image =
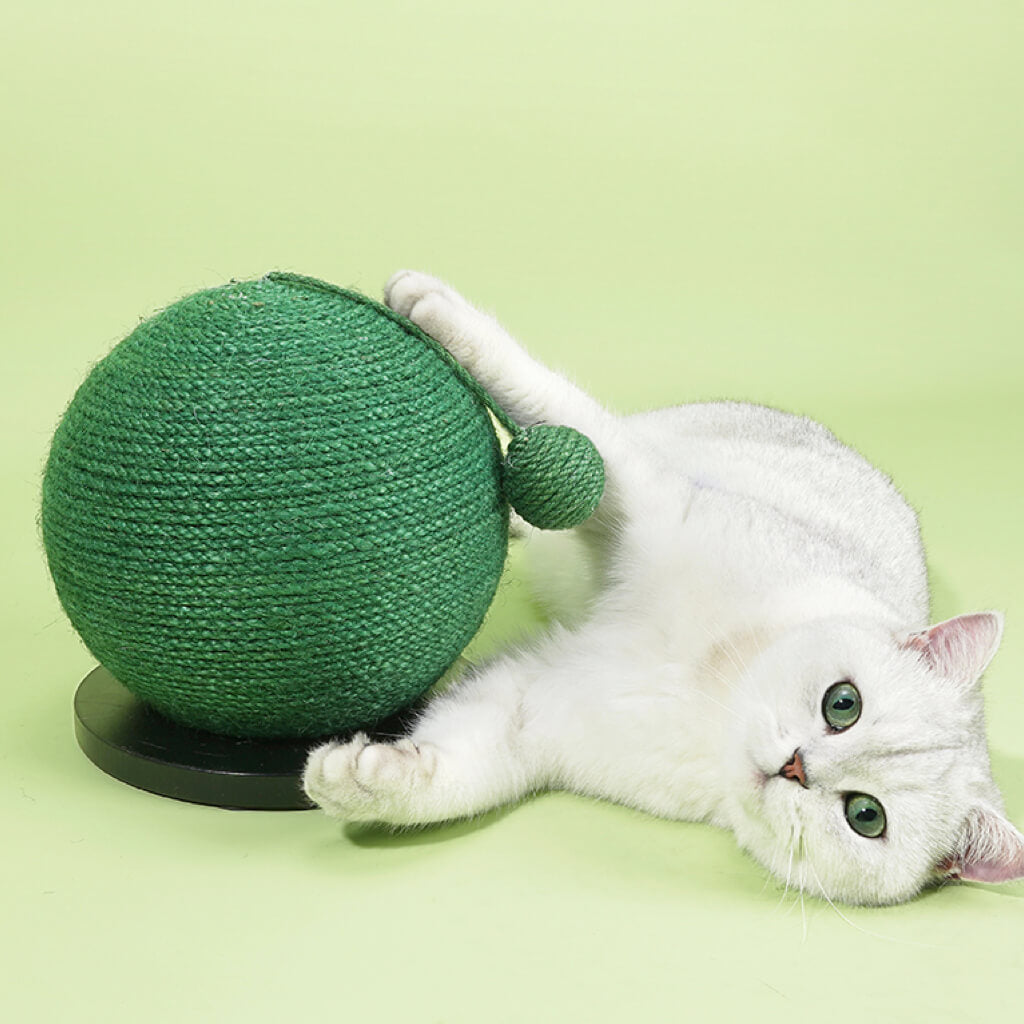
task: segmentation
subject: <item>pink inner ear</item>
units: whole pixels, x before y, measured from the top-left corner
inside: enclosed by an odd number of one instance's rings
[[[989,883],[1001,883],[1024,877],[1024,836],[998,812],[983,807],[972,813],[966,823],[962,852],[942,862],[937,868],[940,873],[970,881]]]
[[[917,651],[935,671],[947,677],[968,683],[974,682],[982,673],[998,647],[1002,632],[1002,616],[997,613],[985,612],[959,616],[940,623],[925,631],[910,636],[905,644],[907,648]]]
[[[1008,882],[1024,876],[1024,864],[1019,865],[1015,868],[1005,864],[985,861],[978,861],[972,864],[963,866],[956,874],[964,880],[993,884]]]

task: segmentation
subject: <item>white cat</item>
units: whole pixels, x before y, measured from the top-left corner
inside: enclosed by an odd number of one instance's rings
[[[501,656],[429,703],[409,736],[394,743],[372,743],[365,735],[314,750],[303,778],[307,794],[328,813],[350,820],[410,825],[472,815],[549,787],[602,797],[669,818],[704,821],[733,831],[740,845],[788,885],[851,903],[883,904],[906,900],[931,883],[950,877],[997,882],[1024,876],[1024,838],[1006,819],[989,769],[979,678],[1000,644],[1003,617],[995,612],[965,615],[929,628],[926,574],[916,518],[887,478],[817,423],[765,408],[735,403],[693,405],[627,417],[613,415],[565,379],[535,362],[500,326],[435,278],[404,271],[388,282],[386,302],[442,343],[520,424],[563,423],[587,433],[606,459],[607,489],[595,517],[573,533],[594,554],[598,594],[571,623],[567,617],[532,648]]]

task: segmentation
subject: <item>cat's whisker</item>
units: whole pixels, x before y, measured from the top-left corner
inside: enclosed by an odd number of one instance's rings
[[[721,642],[723,649],[730,661],[736,669],[739,677],[745,676],[748,668],[748,665],[741,652],[732,639],[730,634],[724,634]]]
[[[782,906],[788,894],[790,888],[794,858],[795,849],[794,832],[791,833],[787,871],[784,885],[784,889],[777,906],[776,911]]]
[[[750,635],[757,652],[757,657],[759,658],[763,657],[766,652],[766,649],[762,641],[761,633],[757,630],[753,630]]]
[[[829,896],[812,863],[808,862],[819,890],[824,899],[841,920],[856,930],[867,936],[890,942],[915,946],[921,948],[934,949],[943,948],[935,944],[918,942],[911,940],[901,939],[872,931],[857,924],[841,911]]]
[[[705,664],[702,668],[704,672],[711,678],[722,684],[723,688],[727,691],[731,691],[733,683],[732,679],[720,670],[710,665]]]
[[[808,935],[808,925],[805,904],[805,889],[806,885],[805,878],[805,871],[806,861],[801,860],[800,869],[800,877],[799,894],[802,924],[802,943],[806,943]]]
[[[736,683],[736,677],[732,674],[723,670],[723,668],[705,662],[702,667],[707,672],[719,680],[727,691],[733,690]]]
[[[738,677],[742,677],[747,671],[747,666],[739,650],[727,632],[720,627],[716,620],[700,623],[702,629],[710,642],[710,650],[720,650],[735,670]],[[706,670],[715,675],[730,689],[735,685],[735,679],[715,669],[712,665],[705,663]]]
[[[798,888],[794,886],[793,891],[793,900],[789,903],[784,915],[787,918],[793,914],[795,910],[801,906],[800,894]]]
[[[739,718],[735,710],[724,703],[718,700],[703,690],[697,690],[703,697],[723,710],[732,717]]]

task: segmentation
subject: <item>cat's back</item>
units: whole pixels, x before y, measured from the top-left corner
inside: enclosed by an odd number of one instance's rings
[[[702,440],[762,451],[767,446],[829,454],[839,449],[852,454],[863,462],[862,457],[843,445],[828,428],[815,420],[767,406],[736,401],[693,403],[639,413],[629,418],[630,422],[652,436],[664,437],[667,432],[694,440]]]
[[[886,475],[815,420],[767,407],[739,402],[695,403],[628,417],[629,427],[675,471],[688,477],[696,488],[742,505],[751,530],[772,530],[772,544],[791,542],[794,557],[835,559],[835,568],[856,577],[885,600],[926,615],[925,569],[916,515]]]
[[[809,493],[813,506],[841,495],[844,503],[865,489],[892,506],[895,516],[909,510],[889,479],[858,453],[841,442],[822,424],[809,418],[758,405],[726,401],[690,404],[630,416],[629,422],[661,456],[700,485],[745,494],[753,498],[786,504],[794,498],[804,507]]]

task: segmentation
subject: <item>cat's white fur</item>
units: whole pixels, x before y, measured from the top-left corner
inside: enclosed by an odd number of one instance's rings
[[[605,458],[608,486],[596,515],[572,536],[590,552],[597,594],[573,616],[566,614],[536,645],[497,658],[428,704],[409,737],[390,743],[371,742],[365,735],[313,751],[304,776],[305,791],[328,813],[350,820],[409,825],[472,815],[549,787],[610,799],[672,819],[701,820],[733,831],[739,843],[786,884],[854,903],[891,903],[909,898],[933,880],[954,876],[999,881],[1024,874],[1024,839],[1005,818],[989,766],[978,680],[1001,640],[1002,618],[996,612],[960,617],[929,629],[926,573],[915,515],[885,476],[814,421],[741,403],[699,404],[626,417],[615,416],[561,376],[538,364],[497,324],[433,277],[402,271],[387,284],[386,301],[442,343],[520,424],[566,423],[588,434]],[[822,718],[825,689],[840,680],[854,681],[864,703],[860,720],[837,733]],[[845,795],[867,792],[885,807],[887,831],[875,839],[856,834],[845,817]],[[799,751],[805,781],[778,774]],[[546,540],[528,540],[549,562]]]

